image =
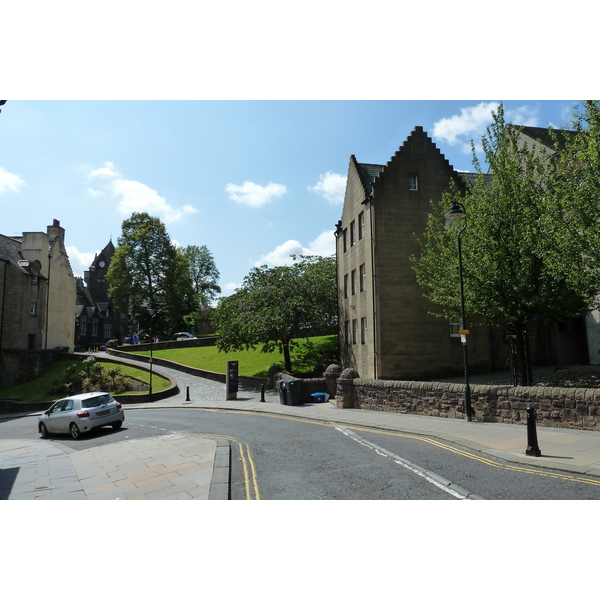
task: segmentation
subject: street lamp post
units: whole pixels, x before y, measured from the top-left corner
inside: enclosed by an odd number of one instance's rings
[[[459,273],[461,308],[461,327],[460,332],[463,349],[464,375],[465,382],[464,397],[464,409],[468,423],[472,421],[472,413],[470,389],[468,371],[467,335],[469,334],[467,327],[465,312],[464,287],[462,261],[462,248],[461,237],[466,228],[466,212],[463,204],[452,198],[452,205],[450,211],[446,214],[446,218],[451,222],[462,222],[462,226],[458,234],[457,243],[457,247],[459,267]]]
[[[153,342],[154,338],[153,321],[156,312],[156,308],[150,307],[148,311],[150,315],[150,371],[149,396],[149,401],[152,402],[152,391],[153,363]]]

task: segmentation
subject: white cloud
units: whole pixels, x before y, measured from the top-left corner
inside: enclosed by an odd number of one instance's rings
[[[254,266],[268,265],[273,266],[282,266],[291,265],[293,262],[291,255],[301,256],[306,255],[331,256],[335,253],[335,240],[333,230],[322,233],[305,248],[298,240],[288,240],[270,252],[262,256],[259,260],[254,263]]]
[[[18,192],[21,187],[27,185],[23,179],[19,176],[15,174],[11,173],[4,168],[0,167],[0,193],[3,193],[7,191]]]
[[[231,183],[226,184],[225,190],[230,199],[241,204],[245,204],[252,207],[260,207],[271,202],[275,198],[282,196],[288,191],[285,185],[269,182],[267,186],[262,186],[253,182],[245,181],[242,186]]]
[[[88,179],[93,179],[98,177],[105,178],[113,178],[120,177],[120,172],[116,171],[113,163],[107,160],[104,167],[91,171],[88,175]]]
[[[225,291],[234,292],[241,287],[241,284],[231,282],[222,286],[222,290]]]
[[[432,132],[433,137],[454,146],[459,145],[464,153],[471,153],[471,140],[475,141],[476,149],[480,150],[480,141],[485,132],[487,127],[492,121],[492,112],[496,111],[501,103],[493,101],[491,102],[482,102],[474,106],[465,107],[460,109],[460,114],[456,114],[448,118],[444,118],[434,123]],[[529,126],[538,126],[538,108],[524,105],[510,110],[505,109],[505,119],[507,123]]]
[[[103,195],[105,193],[101,190],[94,189],[92,188],[88,188],[87,191],[89,194],[95,197],[98,197]]]
[[[432,133],[434,137],[443,141],[451,145],[461,145],[463,151],[470,152],[470,140],[480,138],[485,131],[486,126],[492,121],[492,111],[496,111],[499,106],[499,102],[482,102],[477,105],[459,109],[461,114],[452,116],[448,118],[444,118],[434,124]]]
[[[91,179],[99,178],[109,180],[104,184],[107,191],[118,199],[117,210],[126,217],[135,212],[145,212],[158,217],[169,223],[180,220],[183,216],[197,212],[195,208],[188,204],[179,209],[172,206],[154,190],[143,183],[137,181],[124,179],[111,162],[106,162],[104,167],[92,171],[87,175]],[[87,192],[95,196],[102,195],[102,191],[89,188]]]
[[[322,233],[308,245],[308,250],[307,254],[322,256],[330,256],[335,254],[336,250],[334,230],[330,230]]]
[[[73,272],[76,276],[83,277],[84,270],[88,270],[94,259],[99,252],[100,251],[92,252],[81,252],[74,246],[68,246],[66,249]]]
[[[347,177],[330,171],[319,176],[319,181],[313,186],[308,186],[309,191],[316,193],[324,198],[330,203],[335,205],[339,204],[343,204],[345,192]]]
[[[518,125],[535,127],[540,126],[539,121],[538,108],[525,105],[512,110],[506,110],[505,117],[506,121]]]

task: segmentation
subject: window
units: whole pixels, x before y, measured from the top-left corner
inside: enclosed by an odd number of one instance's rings
[[[347,228],[343,230],[342,239],[343,237],[343,251],[346,252],[347,250]]]
[[[459,333],[461,326],[460,328],[460,323],[451,323],[453,322],[449,323],[450,333],[450,337],[460,337],[460,333]]]
[[[352,221],[350,225],[350,245],[353,246],[355,245],[357,241],[356,234],[356,222]]]
[[[37,312],[37,302],[33,302],[30,306],[30,315],[32,316],[36,316]]]
[[[351,276],[352,277],[351,284],[351,291],[352,295],[355,295],[357,291],[357,273],[356,269],[352,271]]]
[[[353,344],[357,344],[358,336],[358,322],[355,318],[352,322],[352,342]]]
[[[361,344],[367,344],[367,318],[365,317],[366,318],[361,318]]]
[[[418,191],[418,180],[417,175],[412,174],[414,175],[409,175],[409,191]]]
[[[344,298],[348,298],[348,274],[345,274],[344,277]]]
[[[365,221],[364,212],[359,213],[358,222],[358,238],[359,240],[363,238],[364,236],[364,231]]]
[[[92,335],[93,337],[97,337],[98,335],[98,319],[94,318],[92,321]]]
[[[360,291],[365,291],[366,289],[366,266],[367,265],[364,264],[360,265]]]
[[[351,342],[351,338],[350,323],[349,321],[345,321],[345,339],[347,344],[350,344]]]
[[[104,327],[104,336],[106,339],[110,339],[111,335],[111,325],[109,324],[105,324]]]
[[[39,270],[37,269],[32,269],[32,284],[36,285],[37,284],[39,283]]]

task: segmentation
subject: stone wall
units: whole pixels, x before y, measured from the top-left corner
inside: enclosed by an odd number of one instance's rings
[[[5,386],[17,385],[34,379],[42,373],[46,367],[63,355],[60,350],[54,349],[52,350],[3,350],[0,354],[0,385]]]
[[[170,368],[196,376],[201,377],[222,383],[226,383],[226,374],[214,372],[192,367],[175,362],[153,356],[153,365]],[[130,352],[124,352],[122,347],[118,350],[112,349],[107,349],[107,353],[116,357],[121,357],[146,363],[150,362],[149,356],[134,354]],[[259,389],[267,383],[267,378],[252,377],[246,376],[239,376],[238,381],[240,385],[256,389]],[[131,346],[136,349],[144,349],[144,345]]]
[[[531,406],[536,410],[536,423],[541,426],[600,431],[600,389],[495,386],[491,385],[471,385],[471,400],[474,421],[502,423],[527,423],[526,407]],[[338,380],[336,399],[338,408],[353,408],[447,418],[464,418],[464,384],[408,381],[389,381],[358,378],[356,371],[348,370],[343,371]]]

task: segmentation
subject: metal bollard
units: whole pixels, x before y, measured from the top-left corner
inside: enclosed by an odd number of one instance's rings
[[[190,402],[189,390],[189,386],[187,386],[186,391],[186,401]]]
[[[265,402],[265,386],[266,385],[262,384],[261,389],[261,397],[260,402]]]
[[[526,450],[526,455],[530,456],[541,457],[541,452],[538,443],[536,430],[535,417],[535,409],[529,405],[526,409],[527,413],[527,438],[528,446]]]

